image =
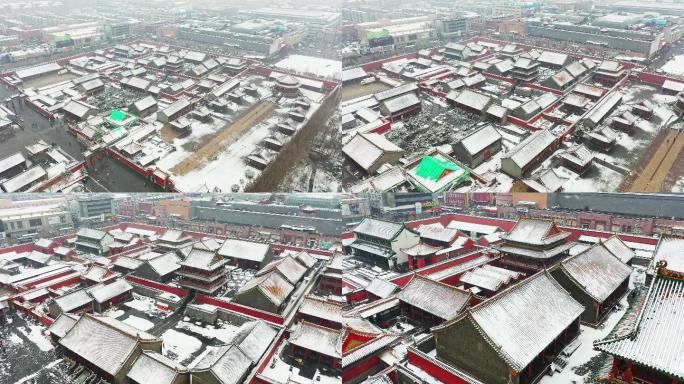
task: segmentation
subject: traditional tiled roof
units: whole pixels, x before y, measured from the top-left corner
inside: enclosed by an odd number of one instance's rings
[[[343,307],[342,304],[325,300],[308,294],[303,300],[298,310],[299,313],[310,316],[342,324]]]
[[[666,374],[680,380],[684,379],[684,320],[684,281],[660,277],[656,277],[649,290],[645,303],[631,332],[618,336],[614,336],[594,343],[594,347],[599,350],[618,357]]]
[[[341,358],[342,354],[340,341],[341,341],[342,332],[305,321],[300,321],[292,329],[288,342],[298,347],[313,351],[335,358]]]
[[[379,297],[384,298],[388,297],[394,293],[399,287],[395,284],[386,280],[375,277],[365,289],[367,292]]]
[[[615,235],[610,238],[606,240],[602,240],[603,245],[622,261],[624,263],[629,263],[635,256],[635,252],[630,248],[616,235]]]
[[[624,281],[628,279],[632,271],[631,267],[625,264],[606,248],[603,243],[599,242],[576,255],[570,257],[564,260],[559,264],[559,268],[582,290],[595,300],[599,302],[605,301]]]
[[[169,252],[148,260],[146,262],[151,268],[161,276],[165,276],[173,272],[174,272],[180,268],[180,260],[178,256],[173,252]]]
[[[538,245],[549,244],[566,238],[571,234],[568,232],[563,232],[559,230],[552,221],[540,219],[520,219],[507,235],[502,236],[503,239],[512,241]]]
[[[78,320],[81,317],[79,316],[67,313],[62,313],[51,325],[48,330],[52,334],[58,338],[62,338],[73,326]]]
[[[415,274],[411,280],[397,296],[401,301],[445,320],[450,320],[457,316],[460,311],[467,305],[471,297],[470,293],[448,285]]]
[[[667,264],[665,268],[671,271],[684,273],[684,238],[680,238],[667,236],[663,236],[659,241],[653,257],[653,267],[659,262],[666,262]]]
[[[81,357],[86,361],[111,375],[117,375],[133,351],[140,346],[139,342],[157,342],[161,344],[161,340],[146,332],[140,331],[128,325],[110,317],[102,317],[86,314],[81,317],[59,342],[64,348]]]
[[[294,289],[294,285],[290,283],[280,274],[276,272],[271,272],[264,275],[258,276],[247,282],[236,294],[236,299],[254,289],[259,291],[272,303],[277,306],[281,306]]]
[[[269,244],[236,239],[226,239],[217,253],[222,256],[227,257],[244,260],[255,261],[260,262],[264,260],[270,248]]]
[[[123,294],[127,292],[132,291],[133,287],[124,279],[119,279],[114,282],[107,284],[99,284],[92,287],[87,290],[90,295],[94,298],[96,302],[103,303],[115,297]]]
[[[578,319],[585,308],[573,299],[550,275],[546,270],[541,272],[507,289],[471,308],[454,320],[433,328],[433,332],[445,329],[460,321],[470,321],[482,336],[492,347],[515,371],[520,372],[574,322]]]
[[[55,303],[60,309],[63,312],[69,312],[82,307],[90,303],[94,300],[92,298],[85,289],[80,289],[53,299]]]
[[[273,261],[257,272],[257,276],[276,271],[286,278],[291,284],[296,285],[307,272],[307,268],[302,265],[292,257],[288,256],[283,258]]]
[[[385,221],[369,218],[365,218],[358,226],[354,228],[354,233],[366,235],[382,239],[389,240],[394,238],[404,228],[403,224]]]
[[[244,354],[252,360],[253,364],[257,362],[277,335],[277,331],[261,320],[257,320],[243,324],[238,333],[231,341],[231,343],[237,345]]]
[[[210,371],[220,384],[235,384],[242,383],[243,378],[252,365],[252,360],[236,345],[230,344],[228,345],[219,347],[210,351],[200,359],[198,363],[191,369],[194,371]]]
[[[133,380],[137,383],[145,383],[170,384],[174,383],[179,374],[187,372],[187,368],[180,364],[157,352],[151,351],[144,351],[135,361],[127,375],[127,377]]]
[[[186,257],[186,259],[181,262],[180,265],[203,270],[212,271],[228,263],[228,261],[215,253],[214,251],[208,251],[203,249],[193,248]]]

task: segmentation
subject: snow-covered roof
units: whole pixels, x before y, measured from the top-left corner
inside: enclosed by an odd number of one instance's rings
[[[18,78],[21,79],[42,75],[48,73],[55,72],[59,71],[62,67],[56,62],[40,65],[16,71],[15,73]]]
[[[304,251],[300,251],[295,255],[294,256],[301,264],[308,268],[312,267],[316,264],[317,260],[315,257],[311,256],[308,252]]]
[[[571,324],[576,321],[584,310],[583,306],[572,298],[550,275],[546,270],[541,272],[507,289],[471,308],[453,322],[439,326],[433,329],[444,329],[457,322],[466,319],[472,322],[479,332],[499,355],[518,373],[524,368],[554,341]]]
[[[490,103],[492,99],[490,96],[470,90],[471,89],[464,89],[452,100],[456,103],[476,110],[481,111]]]
[[[125,256],[120,256],[114,261],[113,265],[116,266],[130,270],[135,270],[140,267],[143,263],[143,261],[133,258]]]
[[[508,234],[501,237],[505,240],[537,245],[548,244],[567,238],[570,234],[569,232],[564,232],[559,230],[552,221],[541,219],[531,219],[523,218],[518,221]]]
[[[70,330],[80,317],[80,316],[75,315],[67,313],[62,313],[50,326],[48,330],[52,334],[59,338],[61,338]]]
[[[429,274],[427,276],[433,280],[440,281],[450,276],[456,275],[464,272],[468,270],[479,266],[484,265],[492,261],[490,257],[482,255],[475,258]]]
[[[502,139],[501,134],[491,125],[487,125],[477,130],[476,130],[459,141],[471,155],[475,155],[496,142]]]
[[[0,160],[0,173],[2,173],[17,166],[21,164],[25,164],[26,160],[21,152],[17,152],[13,154]]]
[[[586,115],[585,120],[588,120],[595,125],[598,125],[607,115],[614,108],[622,101],[622,93],[616,92],[609,95],[603,99],[592,108]]]
[[[658,262],[663,261],[667,263],[666,269],[671,271],[684,273],[684,239],[675,237],[663,236],[658,243],[653,259],[653,266],[655,266]]]
[[[684,320],[684,281],[657,277],[652,284],[638,318],[631,331],[620,335],[610,336],[606,339],[593,343],[596,349],[678,378],[684,380]]]
[[[26,258],[31,261],[35,262],[39,264],[45,264],[51,259],[51,255],[36,251],[35,250],[30,252],[28,256]]]
[[[256,320],[258,321],[249,322],[242,325],[238,333],[231,341],[231,343],[237,345],[243,353],[255,363],[260,359],[277,334],[277,331],[261,320]]]
[[[587,95],[595,97],[599,97],[604,94],[602,93],[604,92],[602,88],[582,83],[578,83],[573,89],[573,92]]]
[[[379,102],[405,94],[410,92],[414,92],[419,89],[416,83],[408,83],[391,89],[374,94],[374,98]]]
[[[212,271],[228,263],[228,261],[213,251],[210,251],[193,247],[183,261],[179,263],[180,265],[202,270]]]
[[[546,64],[557,66],[563,66],[568,60],[568,55],[562,53],[550,51],[543,51],[537,59],[537,61]]]
[[[447,226],[447,228],[454,229],[467,233],[471,233],[472,232],[489,235],[500,231],[499,227],[492,225],[481,224],[455,220],[452,220]]]
[[[666,79],[663,83],[662,88],[665,89],[671,90],[676,92],[680,92],[684,91],[684,82],[679,82],[668,79]]]
[[[88,228],[81,228],[76,234],[77,237],[83,237],[88,239],[99,240],[103,239],[107,234],[106,232],[100,230]]]
[[[230,344],[228,345],[219,347],[211,350],[206,354],[194,365],[193,370],[204,371],[208,370],[212,373],[219,383],[224,384],[237,384],[243,382],[243,378],[252,365],[252,360],[236,345]]]
[[[166,276],[180,268],[180,258],[173,252],[168,252],[157,257],[150,259],[146,261],[150,266],[154,270],[161,276]]]
[[[460,282],[468,284],[485,289],[491,292],[495,292],[500,289],[503,285],[507,285],[513,279],[520,277],[520,273],[502,268],[489,265],[485,265],[466,272],[460,277]]]
[[[390,141],[383,135],[376,133],[357,133],[348,143],[343,146],[342,151],[346,155],[365,170],[370,170],[385,153],[403,153],[402,149]]]
[[[180,373],[187,372],[187,368],[171,359],[155,351],[144,351],[135,361],[127,375],[128,378],[133,380],[137,383],[173,384]]]
[[[458,230],[453,228],[445,228],[440,226],[426,225],[421,225],[416,229],[419,233],[421,238],[425,239],[432,240],[449,243],[453,241],[458,235]]]
[[[370,218],[365,218],[359,225],[354,228],[355,233],[388,240],[392,239],[404,228],[403,224],[386,221]]]
[[[157,100],[152,96],[151,95],[143,98],[137,101],[133,104],[134,108],[138,111],[142,111],[147,110],[147,109],[152,107],[157,104]]]
[[[602,240],[603,245],[612,253],[620,259],[624,263],[629,263],[635,256],[634,251],[630,248],[616,235],[606,240]]]
[[[5,192],[9,193],[18,191],[22,189],[28,185],[38,180],[47,175],[47,172],[39,165],[35,165],[24,172],[20,174],[15,176],[8,180],[2,183],[2,188]]]
[[[237,239],[226,239],[217,253],[222,256],[243,260],[255,261],[260,262],[264,260],[270,249],[270,245],[268,244]]]
[[[59,297],[53,299],[62,312],[69,312],[76,309],[80,308],[92,302],[93,300],[92,298],[85,289],[80,289]]]
[[[348,69],[342,71],[341,78],[342,82],[345,82],[364,78],[368,76],[368,75],[364,69],[360,67],[356,67],[354,68]]]
[[[416,95],[416,94],[411,92],[394,98],[383,101],[382,104],[387,109],[388,113],[392,114],[417,105],[421,103],[420,99]]]
[[[559,268],[582,290],[598,302],[603,302],[630,276],[632,269],[613,254],[600,242],[575,255],[564,260],[559,264]]]
[[[119,275],[118,273],[113,273],[110,269],[106,268],[96,265],[91,265],[82,276],[85,279],[100,282]]]
[[[288,282],[281,274],[275,272],[271,272],[264,275],[258,276],[249,281],[236,293],[236,298],[254,289],[259,291],[272,303],[276,306],[281,306],[294,289],[294,285]]]
[[[188,236],[184,236],[182,231],[180,230],[171,229],[167,229],[159,239],[159,241],[174,243],[180,242],[188,238]]]
[[[368,356],[389,347],[402,337],[398,335],[385,334],[374,338],[362,344],[344,352],[342,360],[342,365],[343,369]]]
[[[379,297],[380,298],[384,298],[388,297],[394,293],[398,289],[397,285],[389,281],[376,277],[364,288],[367,292]]]
[[[275,270],[288,280],[291,284],[296,285],[307,272],[307,268],[295,260],[293,257],[289,256],[273,261],[257,272],[257,276],[265,274]]]
[[[555,82],[557,86],[562,87],[574,81],[574,77],[568,72],[565,70],[561,70],[551,76],[551,79]]]
[[[168,117],[172,116],[191,105],[190,101],[186,98],[184,97],[180,99],[179,99],[168,106],[161,111],[162,114]]]
[[[550,193],[559,191],[569,179],[561,176],[553,167],[548,169],[544,169],[534,175],[530,178],[522,180],[524,184],[528,186],[531,190],[535,192]]]
[[[562,158],[572,162],[581,166],[585,166],[592,161],[594,156],[592,152],[583,144],[579,144],[570,148],[559,155]]]
[[[151,83],[150,81],[139,77],[134,76],[126,79],[121,82],[133,88],[139,89],[140,90],[144,90],[148,89]]]
[[[341,333],[340,331],[328,328],[305,321],[301,321],[293,327],[288,341],[289,343],[302,348],[320,353],[324,355],[336,358],[341,358],[341,347],[340,343]]]
[[[343,307],[344,304],[328,301],[313,295],[308,295],[303,299],[298,311],[298,312],[305,315],[342,324],[342,317],[344,312]]]
[[[154,336],[146,332],[140,331],[122,322],[110,317],[103,317],[84,314],[59,342],[63,347],[79,356],[88,362],[111,375],[116,376],[132,353],[140,346],[140,342],[162,342]]]
[[[504,155],[504,158],[511,158],[516,165],[521,168],[524,167],[555,142],[556,136],[548,130],[544,129],[535,132],[520,143],[509,152]]]
[[[416,274],[397,296],[400,301],[413,306],[445,320],[450,320],[457,316],[460,311],[467,305],[471,297],[470,293],[448,285],[417,275]]]
[[[442,249],[441,247],[437,247],[426,243],[421,242],[413,245],[407,248],[401,248],[401,251],[410,256],[417,257],[433,255]]]
[[[130,291],[134,288],[124,279],[119,279],[109,284],[99,284],[92,287],[87,290],[90,295],[99,303],[103,303],[115,297]]]

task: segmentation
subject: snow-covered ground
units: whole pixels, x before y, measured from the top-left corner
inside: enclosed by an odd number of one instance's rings
[[[299,55],[291,55],[275,64],[275,67],[283,69],[302,75],[312,75],[319,78],[326,79],[341,79],[342,63],[341,61],[327,59],[309,56]]]
[[[324,375],[317,371],[314,375],[312,380],[299,375],[300,369],[285,362],[279,357],[286,343],[282,343],[279,347],[275,356],[271,360],[262,373],[263,376],[267,377],[277,383],[286,383],[293,382],[305,384],[341,384],[342,382],[341,378],[328,376]]]
[[[169,329],[162,334],[161,337],[163,341],[163,354],[169,356],[169,351],[176,362],[184,362],[202,347],[202,343],[199,339],[173,329]]]
[[[44,326],[32,324],[27,327],[17,327],[18,331],[31,341],[42,351],[51,351],[54,347],[50,341],[49,337],[45,334],[46,330]]]
[[[665,72],[673,75],[684,76],[684,55],[676,55],[660,68]]]
[[[213,338],[228,344],[235,336],[240,328],[226,323],[221,323],[218,327],[211,324],[206,325],[202,325],[202,323],[197,323],[197,324],[184,321],[180,321],[176,326],[177,329],[187,330],[210,339]]]
[[[144,331],[148,331],[154,327],[154,323],[148,320],[132,315],[121,321],[139,330]]]

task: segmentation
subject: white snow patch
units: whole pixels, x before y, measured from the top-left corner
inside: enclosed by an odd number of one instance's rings
[[[148,320],[135,316],[132,316],[132,315],[127,318],[123,320],[123,322],[133,327],[142,331],[146,331],[154,327],[154,323]]]
[[[176,325],[176,328],[190,331],[208,338],[215,338],[225,343],[229,343],[239,331],[238,327],[227,324],[223,324],[221,328],[217,328],[213,325],[202,326],[182,321]]]
[[[38,325],[29,325],[30,331],[27,331],[26,327],[19,327],[18,330],[27,338],[35,344],[42,351],[51,351],[54,347],[47,336],[43,333],[46,329],[42,326]]]
[[[674,75],[684,76],[684,54],[675,56],[660,68],[665,72]]]
[[[164,355],[167,355],[169,351],[176,356],[176,361],[181,362],[189,358],[192,354],[200,349],[203,343],[198,339],[194,337],[177,331],[173,329],[169,329],[161,335],[163,342]]]

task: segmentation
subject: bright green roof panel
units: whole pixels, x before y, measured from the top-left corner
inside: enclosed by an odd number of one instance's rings
[[[110,120],[117,121],[122,121],[126,118],[127,114],[124,112],[120,110],[116,109],[113,109],[109,117]]]
[[[416,175],[430,180],[438,180],[445,170],[456,171],[462,169],[452,162],[447,161],[438,159],[434,157],[428,156],[424,156],[420,162],[416,169]]]

